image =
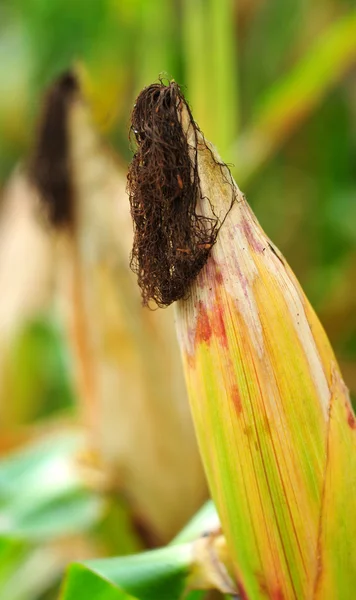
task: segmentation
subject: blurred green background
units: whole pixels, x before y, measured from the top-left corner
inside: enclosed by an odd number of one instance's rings
[[[115,149],[124,168],[130,159],[128,132],[131,107],[141,88],[162,77],[173,78],[182,85],[196,120],[231,168],[266,232],[286,256],[326,328],[353,399],[356,393],[356,10],[353,0],[0,0],[0,192],[18,163],[27,158],[33,138],[35,123],[44,90],[62,70],[77,64],[82,71],[98,128]],[[55,497],[46,498],[45,473],[40,470],[33,480],[45,493],[29,516],[23,506],[11,513],[21,524],[21,534],[13,535],[12,526],[0,512],[0,584],[5,587],[1,600],[42,600],[56,597],[57,587],[66,558],[66,541],[57,544],[63,516],[67,534],[74,534],[79,553],[95,542],[94,554],[127,553],[143,546],[142,537],[133,532],[126,516],[126,498],[98,520],[100,493],[87,493],[69,476]],[[76,419],[78,409],[72,381],[71,365],[62,328],[51,312],[26,322],[14,341],[1,391],[1,402],[8,404],[0,427],[3,462],[0,472],[0,506],[5,511],[15,502],[30,468],[7,454],[27,440],[27,427],[50,430],[55,420]],[[74,442],[70,436],[46,453],[64,459]],[[35,450],[26,464],[38,465]]]

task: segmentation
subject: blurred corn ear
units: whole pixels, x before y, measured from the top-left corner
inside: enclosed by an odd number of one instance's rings
[[[207,494],[205,479],[196,443],[186,396],[171,312],[165,315],[164,334],[157,315],[143,310],[133,276],[128,267],[132,230],[125,188],[126,181],[116,156],[106,147],[97,131],[78,76],[69,72],[54,82],[45,103],[42,119],[42,130],[37,143],[37,158],[34,162],[32,177],[39,190],[45,208],[62,222],[53,223],[52,232],[57,248],[56,269],[59,274],[59,308],[67,329],[79,399],[94,455],[106,475],[109,488],[124,492],[136,520],[150,543],[166,542],[175,534],[204,502]],[[51,139],[43,135],[52,121],[57,129],[57,147],[51,147]],[[66,137],[63,154],[55,156],[64,129]],[[163,355],[166,368],[161,368]]]
[[[213,147],[202,137],[182,100],[175,105],[188,140],[193,168],[198,165],[200,192],[197,196],[196,213],[212,218],[212,214],[226,216],[207,261],[186,294],[176,305],[176,323],[195,428],[212,495],[215,501],[233,561],[234,576],[242,599],[316,599],[349,598],[356,585],[356,554],[353,549],[356,532],[356,421],[336,360],[323,328],[284,258],[263,232],[246,201]],[[150,132],[142,120],[138,139],[145,142],[145,164],[149,162],[146,139]],[[163,104],[156,91],[158,112]],[[159,135],[155,129],[154,145]],[[235,200],[229,212],[232,196]]]

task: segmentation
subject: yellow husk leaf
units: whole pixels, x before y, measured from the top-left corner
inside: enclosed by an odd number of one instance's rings
[[[226,215],[234,188],[237,198],[221,229],[208,261],[191,288],[189,299],[177,302],[176,319],[190,401],[198,439],[212,495],[217,507],[232,556],[241,597],[250,599],[271,598],[275,599],[348,598],[356,586],[356,558],[352,548],[356,535],[356,428],[347,390],[342,381],[336,360],[322,327],[296,279],[285,260],[263,232],[247,203],[212,146],[206,147],[201,138],[198,147],[198,167],[203,196],[210,199],[216,214]],[[194,145],[191,126],[184,111],[182,118],[190,144]],[[202,200],[197,210],[210,216],[209,201]]]

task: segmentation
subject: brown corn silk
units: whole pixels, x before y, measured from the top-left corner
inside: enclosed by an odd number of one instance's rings
[[[137,148],[128,173],[128,187],[135,232],[131,263],[132,270],[138,274],[138,282],[141,289],[144,305],[153,299],[158,306],[166,306],[185,296],[188,288],[206,262],[222,222],[210,206],[210,215],[196,211],[197,199],[209,202],[208,198],[203,199],[199,177],[197,155],[197,143],[199,128],[194,122],[178,85],[173,81],[168,85],[154,84],[144,89],[137,99],[132,115],[131,132],[137,141]],[[195,147],[190,149],[180,122],[178,109],[184,104],[191,120]]]
[[[180,93],[175,108],[182,133],[186,138],[191,165],[191,181],[199,180],[199,185],[191,212],[211,219],[214,214],[226,217],[208,257],[193,282],[188,269],[187,283],[191,281],[176,306],[176,323],[195,428],[212,495],[217,507],[234,564],[234,573],[242,599],[350,599],[356,586],[356,554],[353,549],[356,533],[356,423],[346,388],[325,332],[286,261],[266,236],[213,146],[205,141]],[[156,288],[155,271],[146,255],[137,268],[151,282],[145,282],[144,299]],[[151,180],[147,179],[149,194],[145,196],[145,178],[140,181],[140,206],[148,213],[153,202]],[[136,248],[141,244],[137,238],[143,228],[148,249],[152,248],[149,228],[153,221],[143,216],[143,223],[136,227]],[[152,124],[152,114],[140,113],[139,131],[145,131],[145,123]],[[164,127],[155,123],[160,128],[151,139],[152,146],[159,140],[163,150]],[[169,280],[171,263],[163,262],[169,270],[159,278]],[[177,153],[176,158],[187,166],[187,157]],[[164,162],[156,164],[154,179],[160,181],[158,169]],[[145,156],[151,151],[145,136]],[[170,232],[167,239],[173,241],[175,233]],[[134,246],[134,257],[141,258]],[[181,172],[177,161],[175,174]],[[236,199],[231,208],[232,194]],[[135,197],[135,186],[130,193]]]
[[[41,197],[43,201],[46,216],[54,227],[68,227],[73,225],[74,217],[74,194],[70,160],[70,146],[69,115],[73,102],[79,95],[79,85],[75,74],[69,71],[61,75],[58,79],[49,89],[46,95],[35,141],[35,145],[28,171],[30,179],[41,192]]]

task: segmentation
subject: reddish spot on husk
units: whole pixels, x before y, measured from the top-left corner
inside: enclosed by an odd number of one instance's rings
[[[265,247],[261,242],[256,236],[253,230],[249,221],[245,220],[243,223],[242,227],[247,240],[251,246],[256,252],[261,253],[265,250]]]
[[[224,321],[222,314],[222,310],[219,304],[214,306],[212,318],[212,326],[214,335],[218,337],[224,346],[227,346],[227,339],[225,326]]]
[[[241,415],[242,411],[242,405],[241,398],[239,392],[238,386],[237,385],[233,385],[231,391],[231,397],[236,411],[239,416]]]
[[[352,409],[353,408],[349,407],[348,412],[348,425],[349,425],[351,429],[356,429],[356,420],[355,416],[352,411]]]
[[[219,285],[222,285],[223,281],[223,277],[221,272],[219,271],[217,271],[216,274],[216,280]]]
[[[268,597],[268,587],[264,576],[260,574],[257,574],[257,578],[258,580],[261,593],[265,596]]]
[[[242,583],[238,580],[237,579],[237,584],[238,588],[239,596],[241,599],[242,600],[249,600],[247,593]]]
[[[203,275],[197,277],[197,281],[198,287],[202,289],[207,286],[213,288],[223,283],[223,276],[220,269],[220,265],[216,261],[212,255],[210,255],[206,264],[203,270]]]
[[[259,583],[260,590],[263,595],[272,600],[284,600],[284,595],[282,590],[280,587],[270,590],[264,575],[261,575],[257,574],[257,578]]]
[[[192,369],[195,367],[195,355],[191,354],[188,352],[186,352],[186,359],[189,367]]]
[[[195,338],[196,344],[202,342],[209,343],[212,335],[212,330],[208,316],[206,308],[202,302],[200,301],[198,305],[198,318]]]

